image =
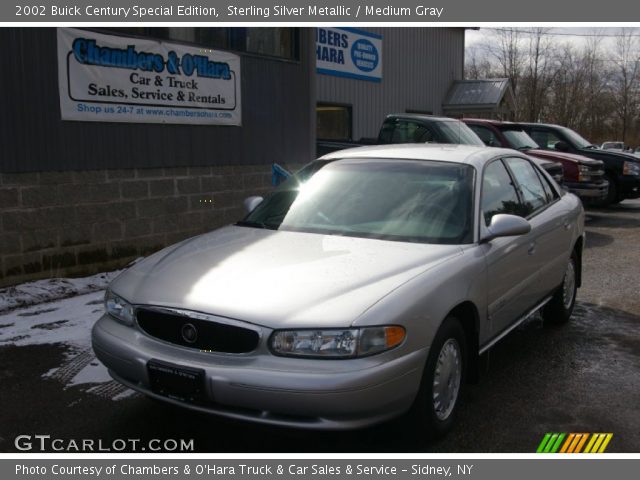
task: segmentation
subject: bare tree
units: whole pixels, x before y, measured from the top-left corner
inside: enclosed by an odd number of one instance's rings
[[[638,30],[628,28],[615,31],[601,29],[591,31],[580,41],[554,34],[549,28],[530,28],[523,29],[509,28],[491,29],[486,35],[484,41],[478,42],[468,53],[466,68],[467,78],[477,79],[503,77],[509,78],[516,95],[518,108],[516,119],[558,123],[575,129],[594,142],[620,139],[628,143],[640,142],[640,132],[633,129],[639,120],[640,108],[640,44]]]
[[[489,57],[496,62],[502,76],[510,80],[512,88],[517,92],[525,61],[524,52],[522,48],[522,34],[518,29],[512,28],[496,29],[491,38],[486,42],[485,47]]]
[[[593,29],[588,37],[583,50],[583,63],[586,79],[584,103],[585,112],[582,130],[593,141],[604,141],[609,133],[607,124],[611,105],[610,95],[607,89],[610,76],[610,70],[607,66],[605,60],[602,56],[602,44],[603,40],[602,31],[598,29]]]
[[[537,27],[533,29],[529,37],[528,46],[523,77],[520,81],[521,87],[519,93],[519,103],[522,108],[522,117],[528,121],[536,121],[540,120],[541,113],[547,98],[547,91],[551,85],[554,75],[552,61],[553,63],[552,53],[553,55],[552,43],[548,34],[550,29]]]
[[[566,42],[560,49],[557,56],[557,68],[550,91],[549,107],[546,113],[545,120],[574,128],[579,125],[584,112],[583,104],[584,96],[584,84],[585,74],[580,54],[572,44]]]
[[[480,79],[489,78],[493,75],[491,62],[487,59],[482,46],[474,45],[467,49],[465,56],[465,78],[475,80]]]
[[[610,84],[612,90],[617,118],[620,124],[621,140],[627,141],[627,132],[637,115],[638,107],[638,88],[640,55],[636,30],[632,28],[621,28],[616,41],[613,63],[615,67]]]

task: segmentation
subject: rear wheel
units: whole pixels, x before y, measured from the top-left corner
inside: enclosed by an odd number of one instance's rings
[[[577,279],[578,269],[577,254],[573,252],[568,262],[562,284],[544,308],[542,314],[545,321],[553,323],[563,323],[568,321],[572,314],[575,303],[577,288]]]
[[[422,436],[429,438],[437,438],[442,436],[450,430],[454,423],[465,376],[467,349],[465,332],[459,320],[454,317],[448,317],[443,323],[437,333],[431,346],[421,382],[420,389],[410,413],[410,418],[413,422],[413,427],[419,429]]]

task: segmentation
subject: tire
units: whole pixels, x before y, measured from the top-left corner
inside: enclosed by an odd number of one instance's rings
[[[420,388],[408,417],[413,430],[423,438],[432,439],[444,436],[454,425],[462,390],[466,376],[467,356],[467,345],[465,332],[459,320],[454,317],[448,317],[440,327],[431,345],[421,381]],[[433,384],[437,376],[446,377],[448,389],[447,403],[439,402],[434,398],[437,386]],[[444,387],[444,383],[440,380],[439,384]]]
[[[543,308],[542,315],[545,322],[559,324],[567,322],[571,316],[574,308],[577,290],[578,259],[574,250],[567,264],[567,268],[561,286],[557,289],[552,298]]]
[[[609,187],[606,198],[602,202],[602,206],[608,206],[619,202],[618,197],[618,191],[617,186],[612,176],[606,174],[605,178],[609,183]]]

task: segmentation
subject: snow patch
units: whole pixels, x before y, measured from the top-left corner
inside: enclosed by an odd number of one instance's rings
[[[57,380],[63,384],[64,388],[79,387],[85,392],[116,400],[130,397],[134,392],[112,380],[104,366],[95,358],[91,346],[91,328],[104,312],[103,304],[104,290],[109,281],[120,272],[109,272],[82,279],[57,279],[32,282],[0,290],[0,347],[10,345],[19,347],[46,344],[62,344],[67,347],[64,360],[61,365],[45,373],[42,377]]]
[[[4,313],[17,308],[21,308],[53,301],[81,294],[104,290],[107,286],[122,270],[118,270],[81,278],[58,278],[34,281],[0,289],[0,313]]]

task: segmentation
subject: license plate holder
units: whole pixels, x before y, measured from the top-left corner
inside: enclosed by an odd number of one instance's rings
[[[151,388],[154,393],[177,400],[190,403],[201,403],[204,399],[205,386],[204,377],[205,379],[204,370],[182,366],[155,360],[149,360],[147,366]]]

